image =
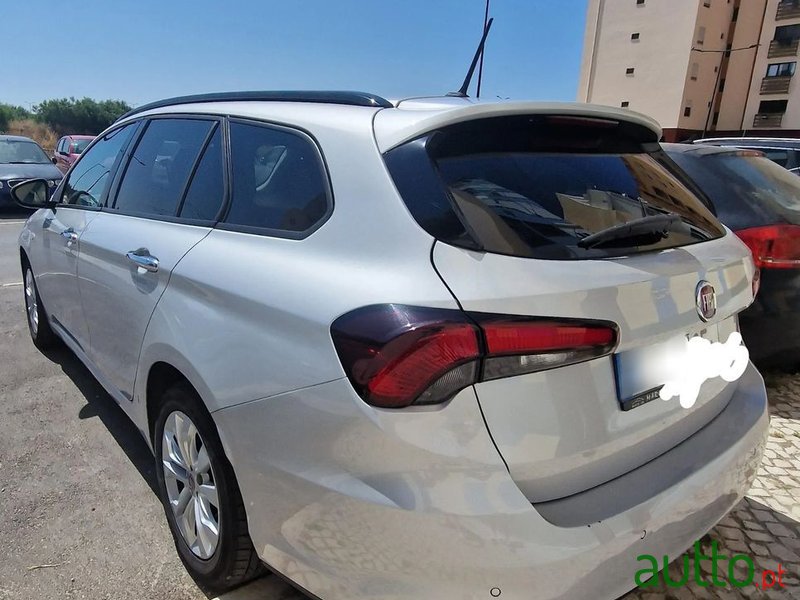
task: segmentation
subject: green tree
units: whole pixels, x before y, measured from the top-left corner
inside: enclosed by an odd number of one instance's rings
[[[0,133],[6,131],[11,121],[20,119],[31,118],[31,113],[22,107],[3,103],[0,103]]]
[[[110,100],[98,101],[88,98],[78,100],[74,98],[63,98],[44,101],[33,108],[36,119],[47,124],[60,135],[69,134],[83,134],[96,135],[113,123],[119,117],[132,108],[126,103],[119,100]]]

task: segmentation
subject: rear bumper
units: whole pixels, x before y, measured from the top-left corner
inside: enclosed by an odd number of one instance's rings
[[[718,522],[750,487],[760,461],[768,427],[766,393],[759,373],[750,364],[727,407],[711,423],[671,451],[616,480],[568,498],[533,507],[511,479],[486,433],[473,389],[465,390],[439,411],[374,411],[357,399],[345,379],[216,412],[214,417],[241,486],[255,548],[265,562],[310,592],[325,600],[348,599],[452,598],[491,599],[490,589],[499,588],[504,599],[558,598],[615,598],[633,587],[639,554],[676,557]]]
[[[761,367],[772,366],[800,366],[800,270],[792,269],[762,269],[761,274],[761,286],[755,302],[739,316],[742,334],[753,361]]]

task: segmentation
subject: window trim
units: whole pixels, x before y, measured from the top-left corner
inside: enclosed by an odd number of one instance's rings
[[[229,190],[226,195],[227,201],[219,218],[213,227],[220,230],[259,235],[275,238],[297,240],[305,239],[314,233],[328,221],[333,212],[334,206],[334,193],[328,164],[321,146],[316,138],[308,131],[302,128],[249,117],[228,116],[227,121],[226,139],[227,157],[226,164],[229,174],[232,174],[232,152],[230,132],[230,125],[234,123],[260,127],[283,132],[303,138],[314,149],[324,181],[326,200],[326,211],[315,223],[305,230],[301,231],[292,231],[262,227],[227,223],[223,221],[228,217],[233,198],[233,187],[232,175],[228,177]]]
[[[190,174],[183,186],[176,209],[176,215],[157,215],[135,211],[120,210],[116,208],[119,189],[126,173],[133,153],[153,121],[165,119],[178,120],[197,120],[214,122],[210,130],[210,136],[225,118],[221,116],[212,114],[196,113],[165,113],[156,115],[143,116],[139,121],[140,125],[125,151],[123,158],[125,165],[118,168],[108,192],[104,209],[110,214],[116,214],[125,216],[173,223],[207,227],[213,227],[217,221],[193,219],[179,217],[177,213],[192,181],[197,164],[211,137],[206,137]],[[228,178],[223,160],[223,182]],[[224,182],[223,187],[227,197],[227,189]],[[222,208],[225,204],[226,197],[223,197]]]
[[[52,197],[62,198],[65,185],[74,168],[95,145],[105,140],[108,135],[129,125],[133,127],[131,135],[122,148],[110,170],[113,174],[111,181],[100,200],[98,206],[87,206],[58,202],[52,210],[66,208],[99,212],[107,209],[107,200],[114,187],[115,183],[120,171],[120,166],[127,157],[132,141],[138,137],[141,121],[137,119],[117,124],[105,131],[90,142],[70,169],[68,175],[62,178]]]

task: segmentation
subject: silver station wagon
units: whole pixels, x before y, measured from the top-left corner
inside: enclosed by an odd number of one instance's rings
[[[58,340],[75,352],[135,423],[155,453],[160,494],[180,558],[199,583],[223,591],[259,575],[264,564],[313,596],[326,599],[613,598],[633,588],[639,554],[676,557],[716,524],[746,492],[758,466],[769,420],[762,377],[746,359],[736,377],[708,377],[679,399],[659,397],[670,380],[661,363],[685,359],[683,345],[698,337],[715,349],[738,335],[737,314],[754,301],[754,265],[748,249],[714,217],[707,201],[659,147],[660,127],[637,113],[588,105],[474,101],[456,96],[390,101],[371,94],[342,92],[247,92],[184,97],[143,106],[123,117],[88,146],[51,197],[43,180],[20,183],[12,192],[19,203],[36,209],[18,239],[31,338],[42,349]]]

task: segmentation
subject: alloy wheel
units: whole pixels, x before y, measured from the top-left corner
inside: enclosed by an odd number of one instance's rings
[[[168,500],[181,535],[192,552],[201,559],[206,560],[213,556],[219,542],[220,511],[217,486],[207,449],[195,425],[187,415],[179,411],[171,412],[165,421],[162,442],[162,461]]]
[[[31,269],[27,269],[25,277],[25,300],[28,319],[32,335],[35,338],[38,332],[39,324],[39,315],[37,294],[33,276]]]

